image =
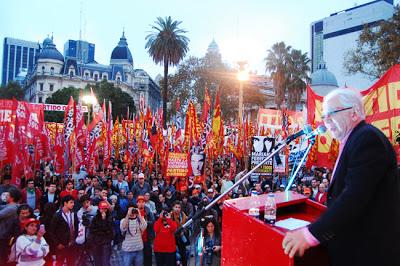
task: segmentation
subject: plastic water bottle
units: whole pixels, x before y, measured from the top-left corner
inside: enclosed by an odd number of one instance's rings
[[[264,219],[265,223],[272,225],[274,225],[276,220],[276,212],[277,208],[276,207],[275,196],[273,193],[269,193],[265,204],[264,215]]]
[[[251,198],[252,208],[249,209],[249,214],[253,217],[257,219],[259,219],[260,213],[260,208],[261,202],[260,204],[259,198],[257,193],[258,192],[253,190],[251,193]]]

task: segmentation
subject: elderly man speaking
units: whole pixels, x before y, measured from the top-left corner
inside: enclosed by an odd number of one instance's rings
[[[382,132],[373,126],[366,123],[364,109],[360,93],[351,89],[337,89],[328,94],[323,100],[323,114],[322,119],[334,138],[338,139],[340,143],[339,154],[328,190],[328,208],[319,219],[305,228],[292,232],[288,232],[284,238],[282,245],[285,253],[292,257],[296,255],[302,256],[307,249],[320,244],[327,247],[331,264],[343,266],[348,265],[400,265],[400,215],[400,184],[397,169],[396,155],[390,142]]]

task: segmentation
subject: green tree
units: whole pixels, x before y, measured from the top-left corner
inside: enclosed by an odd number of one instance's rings
[[[14,98],[18,100],[24,100],[24,93],[25,95],[23,88],[16,82],[11,81],[5,86],[1,86],[0,89],[0,98],[3,99],[12,99]]]
[[[156,24],[152,26],[153,32],[146,36],[147,41],[145,47],[155,63],[164,65],[163,95],[163,118],[164,128],[166,128],[167,116],[168,86],[168,69],[170,65],[175,66],[184,58],[189,49],[188,46],[189,40],[184,34],[188,31],[178,28],[182,21],[175,21],[169,16],[164,19],[160,17],[154,22]]]
[[[377,27],[371,27],[365,26],[358,39],[355,49],[348,51],[345,55],[344,67],[347,74],[353,74],[360,73],[366,76],[372,80],[380,77],[392,66],[400,63],[400,6],[396,5],[393,17],[390,20],[381,22]]]
[[[110,83],[105,80],[101,80],[103,81],[97,83],[93,85],[88,84],[84,90],[82,94],[89,94],[91,87],[100,105],[105,101],[107,105],[110,100],[112,104],[112,114],[114,121],[118,117],[121,119],[126,117],[128,106],[130,114],[135,113],[136,109],[133,98],[126,92],[122,91],[120,87],[115,87],[113,83]]]
[[[302,93],[306,90],[306,83],[309,79],[308,74],[310,70],[309,63],[310,61],[305,52],[304,54],[299,50],[294,49],[290,46],[286,46],[284,42],[275,43],[275,44],[268,51],[267,57],[265,58],[266,64],[266,71],[270,73],[275,92],[275,102],[279,110],[281,107],[287,96],[287,105],[289,109],[295,109],[296,104],[300,102]]]
[[[310,65],[309,67],[310,60],[307,56],[307,52],[303,54],[300,50],[293,49],[290,53],[288,68],[289,72],[288,95],[288,109],[295,110],[297,104],[301,102],[301,97],[306,89],[307,83],[310,79],[308,75],[310,71]]]
[[[107,104],[110,100],[112,104],[112,113],[114,121],[117,117],[122,118],[126,118],[127,109],[128,105],[130,113],[136,112],[136,108],[134,104],[133,98],[127,93],[123,91],[118,87],[115,87],[114,84],[104,80],[95,84],[89,84],[83,89],[78,89],[73,87],[69,87],[59,90],[52,94],[52,96],[46,99],[46,103],[59,104],[68,104],[71,95],[75,101],[78,101],[80,95],[86,95],[90,94],[90,89],[92,89],[100,105],[105,101]],[[64,117],[64,112],[49,112],[45,111],[45,120],[53,122],[62,122]]]
[[[173,115],[175,112],[175,104],[178,99],[180,100],[183,112],[185,112],[188,102],[191,101],[197,106],[202,107],[204,101],[205,91],[207,87],[211,97],[214,101],[218,89],[220,92],[220,99],[221,109],[225,120],[233,120],[237,119],[238,111],[238,97],[239,83],[237,79],[237,71],[231,68],[227,65],[223,63],[220,55],[207,53],[204,58],[189,57],[178,65],[176,73],[169,77],[169,90],[171,93],[172,111]],[[244,103],[246,107],[261,106],[265,105],[265,96],[261,92],[258,87],[253,86],[251,82],[244,83]]]
[[[51,97],[46,98],[46,103],[51,104],[64,104],[64,105],[68,104],[68,102],[71,96],[72,96],[75,101],[78,101],[79,95],[79,94],[82,90],[72,87],[66,87],[53,93]],[[64,114],[64,112],[49,111],[45,111],[45,121],[50,122],[55,122],[59,123],[63,122]]]
[[[275,103],[277,104],[277,108],[281,110],[281,105],[285,99],[285,95],[287,91],[288,79],[288,71],[289,55],[291,47],[286,45],[284,42],[280,42],[274,44],[270,50],[268,50],[268,54],[265,59],[266,63],[266,71],[269,71],[273,81],[273,85],[275,90]]]

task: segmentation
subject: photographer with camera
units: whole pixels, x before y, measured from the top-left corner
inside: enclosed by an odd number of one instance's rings
[[[221,263],[221,236],[220,232],[218,228],[218,224],[215,219],[209,219],[211,220],[206,220],[205,225],[204,232],[205,232],[204,236],[204,240],[202,264],[203,265],[219,266]]]
[[[154,251],[155,253],[157,266],[176,266],[176,243],[174,234],[178,227],[178,224],[172,220],[168,211],[169,210],[162,210],[158,219],[154,225],[155,234],[156,234],[154,242]]]
[[[143,232],[142,237],[144,245],[143,253],[144,257],[144,266],[152,266],[152,242],[154,239],[155,235],[153,226],[155,221],[154,215],[153,214],[150,210],[145,204],[145,198],[142,196],[138,196],[137,200],[137,204],[140,214],[143,216],[147,223],[147,227],[145,231]]]
[[[85,264],[88,260],[93,262],[92,254],[91,254],[87,239],[90,232],[89,228],[91,224],[93,219],[97,215],[98,207],[91,204],[90,198],[88,194],[81,196],[80,201],[82,206],[77,213],[78,221],[79,221],[78,228],[78,235],[76,239],[77,246],[79,251],[79,261]]]
[[[93,206],[91,203],[91,201],[89,195],[82,195],[80,199],[82,206],[77,213],[78,218],[79,222],[83,224],[84,226],[89,227],[94,216],[97,214],[98,208],[97,206]]]
[[[147,222],[138,210],[137,205],[133,204],[129,204],[127,213],[125,218],[121,219],[120,227],[123,237],[122,247],[123,255],[123,265],[132,265],[133,261],[135,266],[139,266],[143,265],[143,250],[144,246],[142,238],[142,235],[147,226]]]

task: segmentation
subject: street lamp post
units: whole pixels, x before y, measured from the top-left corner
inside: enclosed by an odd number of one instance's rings
[[[239,67],[239,71],[237,77],[239,81],[239,102],[238,114],[239,116],[238,123],[240,126],[243,122],[243,85],[249,78],[248,72],[245,69],[245,65],[248,63],[245,61],[241,61],[239,62],[238,63]]]

